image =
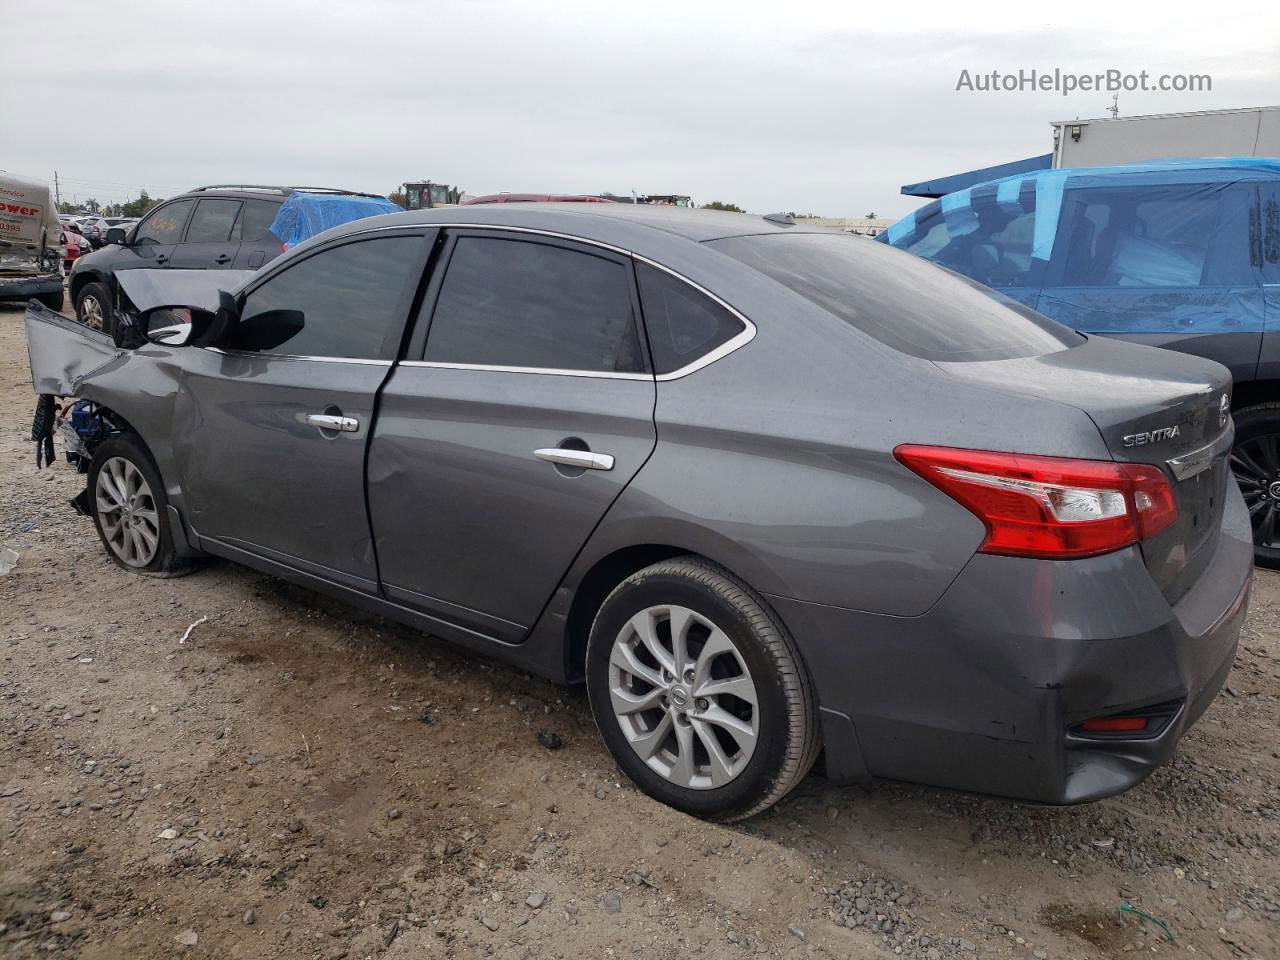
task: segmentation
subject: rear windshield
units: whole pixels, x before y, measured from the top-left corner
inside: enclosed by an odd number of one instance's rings
[[[1084,343],[1084,337],[984,286],[921,259],[863,238],[826,234],[770,234],[710,241],[710,246],[762,272],[860,330],[903,353],[935,361],[994,360],[1043,355]]]

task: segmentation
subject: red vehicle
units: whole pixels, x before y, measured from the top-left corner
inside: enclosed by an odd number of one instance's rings
[[[64,225],[59,239],[64,249],[62,261],[64,273],[70,273],[74,262],[81,256],[90,252],[90,242],[80,234],[69,229]]]
[[[464,201],[461,205],[497,203],[530,202],[573,202],[596,203],[611,203],[616,202],[608,198],[589,195],[559,195],[528,193],[500,193],[477,197]]]

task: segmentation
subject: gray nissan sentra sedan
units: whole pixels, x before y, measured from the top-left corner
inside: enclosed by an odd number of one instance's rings
[[[111,340],[32,304],[26,321],[36,393],[72,397],[88,489],[81,499],[112,559],[137,573],[171,574],[203,554],[225,557],[333,595],[559,682],[584,680],[603,739],[621,767],[652,797],[701,817],[746,818],[784,797],[824,750],[826,775],[839,783],[891,778],[1048,803],[1089,801],[1133,787],[1168,757],[1226,680],[1245,613],[1253,557],[1248,515],[1225,461],[1232,436],[1228,371],[1200,358],[1083,336],[899,250],[773,218],[617,205],[506,205],[429,211],[362,220],[315,237],[253,275],[141,270],[125,281],[134,316]]]

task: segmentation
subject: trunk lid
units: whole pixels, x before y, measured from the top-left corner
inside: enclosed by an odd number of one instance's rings
[[[1140,545],[1148,569],[1170,602],[1176,602],[1196,581],[1211,558],[1229,482],[1227,462],[1233,431],[1230,415],[1231,376],[1224,366],[1184,354],[1092,337],[1078,347],[1039,356],[995,361],[937,363],[947,373],[1003,391],[1051,399],[1080,409],[1094,421],[1114,461],[1153,464],[1164,469],[1173,487],[1179,518],[1171,527]]]

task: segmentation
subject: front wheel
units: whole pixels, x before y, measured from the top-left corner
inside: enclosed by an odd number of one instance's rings
[[[1236,428],[1235,444],[1231,454],[1231,465],[1250,513],[1255,549],[1255,562],[1261,566],[1280,568],[1280,402],[1268,402],[1242,409],[1233,414]]]
[[[76,315],[80,322],[91,328],[110,334],[113,328],[113,314],[109,294],[104,284],[93,282],[87,284],[79,293],[76,300]]]
[[[100,538],[108,554],[117,565],[131,572],[156,576],[171,576],[188,571],[188,565],[181,560],[176,551],[161,478],[149,454],[137,438],[128,434],[117,434],[103,441],[95,451],[88,475],[88,484],[93,518]]]
[[[697,558],[685,557],[657,563],[628,577],[606,598],[593,623],[587,651],[587,687],[593,713],[607,747],[630,778],[654,799],[696,816],[723,821],[741,820],[767,808],[787,794],[810,770],[819,750],[816,704],[809,676],[791,638],[760,596],[722,568]]]

